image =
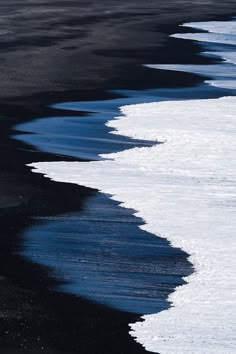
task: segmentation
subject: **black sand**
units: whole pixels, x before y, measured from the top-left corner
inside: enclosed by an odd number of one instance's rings
[[[110,89],[134,89],[167,86],[190,85],[200,80],[192,75],[177,74],[163,77],[159,72],[150,72],[139,65],[144,63],[191,62],[209,61],[197,56],[198,46],[190,43],[182,44],[181,50],[175,51],[176,41],[167,39],[169,34],[177,31],[177,25],[182,22],[226,18],[235,11],[235,1],[186,1],[182,0],[148,1],[85,1],[23,1],[3,0],[0,6],[0,46],[1,50],[0,67],[0,118],[1,122],[0,181],[1,192],[0,203],[1,228],[0,233],[0,283],[0,349],[3,354],[24,352],[29,353],[102,353],[141,353],[145,352],[128,334],[128,323],[135,321],[136,316],[113,311],[72,296],[59,294],[51,290],[56,281],[50,277],[46,269],[33,265],[16,255],[21,246],[20,232],[32,223],[32,216],[56,215],[61,213],[80,209],[93,191],[83,188],[50,182],[41,176],[30,173],[25,164],[34,161],[61,160],[61,157],[41,153],[23,144],[10,139],[14,124],[40,116],[56,114],[46,106],[51,103],[79,100],[103,99],[111,95],[103,91]]]

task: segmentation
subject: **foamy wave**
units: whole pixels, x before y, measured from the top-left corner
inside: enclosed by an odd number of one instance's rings
[[[231,79],[236,79],[236,72],[235,68],[236,60],[236,53],[235,49],[236,41],[236,20],[232,20],[227,22],[226,21],[216,22],[217,21],[207,22],[186,23],[181,26],[194,28],[209,31],[206,33],[185,33],[175,34],[170,37],[192,40],[203,42],[216,43],[223,45],[219,51],[202,52],[206,55],[219,57],[224,60],[224,64],[206,65],[201,65],[195,64],[190,65],[172,64],[159,64],[145,65],[151,68],[165,70],[186,72],[198,74],[209,77],[213,77],[214,81],[207,80],[206,83],[210,84],[210,85],[228,89],[235,89],[235,81]],[[227,79],[227,84],[225,79]]]
[[[113,199],[120,201],[124,207],[138,209],[137,215],[143,218],[146,223],[143,227],[146,231],[168,238],[174,246],[180,247],[191,255],[190,261],[194,264],[196,272],[188,278],[188,285],[179,288],[170,298],[174,306],[169,310],[156,315],[144,316],[145,321],[131,325],[132,335],[150,351],[165,353],[202,353],[202,347],[205,353],[222,353],[222,347],[225,353],[234,353],[233,332],[235,328],[235,318],[231,315],[235,309],[235,287],[234,283],[235,269],[235,208],[234,195],[236,167],[233,158],[235,151],[235,123],[236,97],[230,97],[219,99],[188,101],[164,102],[123,107],[122,111],[126,116],[108,123],[122,134],[141,138],[162,140],[166,143],[150,148],[139,148],[107,156],[110,160],[98,162],[80,163],[61,162],[32,164],[36,171],[56,181],[80,184],[99,189],[103,192],[111,194]]]
[[[230,21],[219,21],[197,22],[192,22],[183,24],[182,26],[206,31],[209,33],[187,33],[175,34],[171,35],[171,37],[194,40],[203,42],[218,43],[230,45],[236,45],[236,20]]]
[[[170,297],[172,304],[171,308],[158,314],[143,316],[143,321],[131,325],[131,333],[147,350],[164,354],[205,353],[210,354],[235,353],[235,330],[236,326],[235,309],[236,286],[234,281],[236,265],[235,253],[236,249],[235,231],[236,221],[235,215],[236,207],[235,199],[236,165],[234,158],[236,150],[235,125],[236,97],[224,97],[219,99],[212,99],[164,102],[126,106],[121,108],[123,116],[109,122],[109,126],[115,129],[114,133],[136,138],[162,141],[162,144],[148,148],[138,148],[104,156],[108,160],[93,162],[60,162],[36,163],[31,165],[36,173],[41,173],[56,181],[72,183],[88,186],[109,194],[125,207],[136,209],[138,214],[145,222],[142,228],[152,233],[169,239],[173,246],[180,247],[188,253],[195,268],[195,273],[186,279],[188,284],[178,288]],[[229,83],[235,75],[231,64],[227,75],[222,75],[221,84]],[[220,64],[212,68],[218,72],[221,67],[229,64]],[[205,66],[207,77],[207,71],[211,66]],[[175,66],[178,71],[181,66]],[[169,66],[161,67],[166,70]]]
[[[198,74],[205,76],[211,76],[220,78],[221,77],[236,78],[236,74],[235,65],[224,64],[206,65],[202,65],[194,64],[190,65],[186,64],[154,64],[150,65],[146,65],[147,67],[156,69],[186,72]]]
[[[231,45],[236,45],[236,35],[229,35],[210,33],[183,33],[179,34],[175,34],[171,37],[183,39],[194,40],[204,42],[219,43]]]
[[[191,22],[183,24],[182,26],[187,27],[198,29],[206,31],[213,33],[220,34],[235,35],[236,35],[236,23],[235,19],[232,21],[217,21],[197,22]]]
[[[218,87],[226,89],[235,89],[236,91],[236,80],[210,80],[208,81],[209,80],[205,81],[207,83],[211,85],[212,86]]]
[[[229,63],[236,64],[236,51],[229,51],[223,52],[225,51],[221,51],[217,52],[202,52],[207,55],[219,57],[223,59],[225,61]]]

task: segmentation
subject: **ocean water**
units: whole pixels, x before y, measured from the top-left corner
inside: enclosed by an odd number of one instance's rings
[[[167,241],[164,246],[162,239],[143,231],[139,227],[143,221],[133,216],[134,211],[121,208],[116,202],[109,200],[109,196],[90,198],[87,206],[83,212],[61,215],[55,218],[47,217],[33,219],[33,226],[27,229],[22,236],[24,240],[24,249],[22,254],[33,261],[47,266],[56,278],[63,282],[57,290],[85,297],[93,301],[124,311],[140,314],[158,312],[169,307],[168,295],[178,286],[184,283],[183,277],[189,275],[192,271],[191,264],[186,260],[187,255],[179,249],[173,249]],[[59,103],[52,107],[60,110],[78,112],[78,117],[44,117],[17,126],[16,129],[22,133],[14,137],[34,146],[38,149],[63,156],[76,157],[80,159],[105,160],[100,153],[121,151],[137,147],[152,146],[158,143],[157,141],[143,140],[110,134],[114,128],[110,127],[105,123],[119,113],[119,107],[123,104],[171,100],[176,99],[203,98],[207,94],[214,98],[221,96],[224,90],[217,88],[210,90],[208,85],[204,83],[193,88],[165,89],[156,89],[140,91],[115,91],[121,98],[100,101]],[[111,245],[115,245],[110,257],[108,249]],[[130,237],[135,239],[130,249]],[[146,257],[140,257],[140,250],[145,253]],[[87,116],[79,116],[80,112],[86,112]],[[90,217],[90,213],[97,214],[96,218]],[[115,213],[119,214],[119,219],[114,218]],[[126,256],[125,265],[122,258]]]
[[[235,141],[236,128],[235,123],[236,100],[235,93],[235,20],[227,22],[209,22],[184,25],[188,27],[198,28],[209,32],[177,34],[173,36],[178,40],[196,40],[202,42],[203,55],[216,55],[222,58],[219,63],[211,66],[202,65],[151,65],[149,69],[184,71],[204,75],[210,92],[217,89],[222,90],[222,97],[212,98],[210,94],[203,98],[181,99],[176,89],[176,95],[161,102],[157,100],[152,103],[135,104],[121,107],[121,115],[107,123],[115,135],[162,142],[150,147],[137,147],[117,153],[102,155],[103,161],[85,162],[57,162],[34,163],[30,165],[34,172],[43,174],[47,177],[59,182],[75,183],[98,189],[120,203],[124,207],[136,210],[135,215],[144,221],[141,229],[170,241],[173,247],[180,248],[189,254],[189,259],[194,267],[194,273],[186,278],[186,284],[178,287],[169,297],[171,307],[159,313],[142,316],[142,321],[131,324],[131,335],[149,351],[161,353],[235,353],[235,329],[236,325],[235,310],[235,252],[236,248],[235,233],[235,213],[236,209],[235,196],[236,172],[235,155],[236,150]]]
[[[123,136],[117,136],[109,133],[113,130],[107,126],[106,122],[113,119],[119,112],[119,108],[123,105],[170,100],[174,98],[204,98],[207,93],[212,97],[220,97],[225,91],[218,88],[209,92],[209,87],[206,83],[189,89],[181,88],[177,91],[173,89],[153,89],[141,91],[130,91],[126,90],[114,92],[124,97],[101,101],[75,102],[60,103],[53,106],[56,109],[70,112],[74,111],[78,112],[78,116],[58,117],[44,117],[35,119],[32,121],[17,125],[14,129],[21,133],[13,136],[17,140],[22,141],[42,151],[52,153],[61,156],[67,156],[77,158],[84,160],[99,160],[103,159],[101,155],[112,152],[116,152],[137,147],[148,146],[152,146],[154,142],[148,140],[144,141]],[[85,116],[79,115],[82,111]]]
[[[45,265],[51,269],[51,274],[61,281],[56,291],[64,292],[84,297],[94,302],[127,312],[138,314],[157,312],[169,308],[168,295],[177,286],[184,283],[183,277],[192,272],[186,259],[186,255],[180,249],[171,247],[167,240],[155,236],[139,228],[143,223],[142,219],[133,217],[133,211],[119,207],[117,203],[102,194],[98,194],[90,198],[83,211],[64,214],[54,217],[42,217],[33,219],[34,225],[24,233],[24,247],[23,254],[34,262]]]

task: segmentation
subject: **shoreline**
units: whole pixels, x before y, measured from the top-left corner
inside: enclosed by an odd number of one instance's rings
[[[127,334],[128,323],[135,321],[136,316],[121,313],[88,304],[84,312],[85,302],[73,297],[52,292],[50,288],[55,280],[51,280],[46,271],[40,266],[34,265],[15,255],[16,250],[21,244],[21,240],[17,239],[18,232],[31,223],[31,215],[47,213],[57,214],[63,211],[65,206],[57,205],[57,196],[62,190],[62,186],[45,180],[40,176],[32,175],[24,165],[33,161],[37,155],[39,160],[55,160],[55,156],[39,152],[26,152],[22,149],[29,149],[28,146],[8,139],[9,127],[9,122],[2,120],[5,126],[4,139],[5,149],[2,156],[4,174],[2,184],[4,191],[11,189],[6,197],[8,210],[3,206],[1,240],[3,244],[1,266],[2,281],[6,292],[1,295],[2,303],[6,303],[6,316],[2,320],[3,325],[1,329],[1,344],[5,351],[9,349],[10,353],[18,353],[26,346],[25,352],[40,351],[47,349],[47,353],[69,353],[68,348],[73,353],[101,353],[102,348],[106,347],[107,352],[111,352],[119,354],[123,351],[129,353],[142,353],[146,351]],[[41,116],[48,112],[51,116],[52,110],[46,107],[48,98],[55,95],[46,93],[39,102],[36,94],[36,101],[28,98],[22,104],[22,99],[10,99],[6,106],[2,105],[2,113],[9,113],[10,124],[15,124],[15,117],[20,114],[30,117]],[[71,210],[79,206],[75,201],[76,197],[82,202],[92,192],[87,189],[65,185],[64,190],[64,195],[68,200]],[[89,311],[90,317],[86,323],[74,317],[74,313],[83,313],[85,317]],[[78,95],[77,89],[73,93],[65,94],[69,101]],[[30,329],[35,320],[31,315],[33,314],[39,317],[39,321],[34,328]],[[41,339],[39,344],[37,336],[43,324],[47,324],[44,331],[40,333]],[[53,98],[51,104],[62,100],[57,98],[65,93]],[[99,89],[94,97],[104,97]],[[105,332],[109,330],[112,335],[108,340]],[[78,333],[86,338],[78,342]],[[89,90],[83,94],[91,98],[91,91]],[[14,307],[19,304],[21,315]],[[12,299],[6,300],[10,293],[14,294]],[[91,346],[89,346],[88,333],[90,334]],[[114,84],[114,88],[119,88],[119,84]],[[155,81],[158,77],[148,79]],[[69,199],[73,196],[73,204]],[[36,102],[36,108],[31,106]],[[102,330],[97,333],[98,327]],[[138,81],[136,87],[140,87]],[[15,100],[15,106],[11,106]],[[63,340],[66,344],[63,348]],[[84,97],[80,92],[79,96]],[[14,218],[14,225],[11,224]],[[66,101],[65,96],[62,101]],[[60,112],[63,117],[64,112]],[[50,308],[50,304],[55,306]],[[66,310],[62,310],[63,306]]]
[[[203,345],[211,352],[218,352],[223,342],[230,352],[233,348],[233,340],[227,341],[233,330],[233,317],[229,316],[230,306],[222,305],[222,298],[226,297],[232,306],[230,274],[234,271],[232,264],[228,272],[226,264],[219,254],[224,250],[223,254],[233,258],[232,251],[228,250],[222,239],[222,232],[225,228],[225,239],[233,242],[232,235],[233,228],[225,224],[224,215],[230,219],[233,208],[230,208],[230,192],[233,187],[233,172],[228,163],[224,161],[224,154],[229,155],[233,152],[233,136],[227,126],[231,126],[233,132],[233,108],[229,105],[235,105],[235,97],[223,97],[216,99],[197,99],[193,100],[181,100],[131,105],[120,107],[125,116],[108,122],[108,126],[116,129],[112,133],[142,139],[156,140],[165,143],[157,146],[128,150],[103,156],[106,160],[83,163],[69,163],[65,162],[53,163],[36,163],[30,164],[34,172],[43,174],[54,181],[71,183],[99,189],[102,193],[108,193],[111,199],[118,201],[123,207],[136,209],[135,215],[141,217],[144,223],[140,228],[156,235],[161,235],[171,241],[172,246],[177,246],[186,251],[195,268],[196,272],[188,278],[190,283],[180,288],[169,297],[175,306],[158,314],[142,316],[144,323],[138,322],[132,325],[132,335],[149,350],[158,351],[160,345],[163,352],[167,353],[174,348],[178,352],[201,350]],[[175,70],[189,70],[188,64],[179,65],[156,65],[157,68]],[[187,313],[197,313],[198,308],[204,320],[197,323]],[[224,270],[226,278],[223,282],[218,279],[217,268]],[[172,199],[179,203],[183,213],[178,213]],[[226,46],[221,48],[222,56],[227,48],[227,38],[221,37]],[[214,330],[218,321],[217,332],[221,341],[217,343]],[[158,118],[157,111],[161,117],[157,130],[153,129]],[[189,326],[195,336],[184,335]],[[181,310],[187,319],[181,327]],[[228,65],[223,63],[220,65],[223,77],[224,68],[228,69]],[[206,301],[205,297],[206,293],[213,297],[213,301]],[[141,184],[144,193],[133,187]],[[211,246],[212,236],[216,236],[216,243]],[[232,51],[232,74],[235,60]],[[227,28],[236,24],[233,20],[225,30],[227,36]],[[152,200],[153,190],[154,189],[157,200]],[[218,310],[214,309],[214,299],[218,304]],[[174,219],[172,228],[168,216]],[[202,327],[206,327],[206,336],[202,332]],[[186,185],[182,190],[180,185],[185,181]],[[209,226],[206,217],[209,213],[210,220]],[[213,29],[213,41],[217,37]],[[235,84],[231,87],[233,96]],[[149,203],[143,196],[148,195]],[[197,225],[202,232],[198,234]],[[220,138],[220,147],[216,142]],[[191,298],[195,301],[191,307]],[[121,181],[126,180],[125,187]],[[216,227],[208,227],[216,223]],[[213,248],[213,256],[209,250]],[[158,326],[159,318],[162,326]],[[181,121],[186,123],[181,127]],[[217,79],[213,74],[212,80]],[[214,251],[218,257],[214,258]],[[212,39],[210,30],[209,39]],[[186,293],[186,298],[181,297]],[[220,29],[223,23],[219,23]],[[202,144],[198,145],[202,138]],[[209,156],[205,153],[209,150]],[[227,316],[223,317],[225,311]],[[183,166],[178,165],[182,162]]]

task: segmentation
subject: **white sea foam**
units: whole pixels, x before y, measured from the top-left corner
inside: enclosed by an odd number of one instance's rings
[[[231,78],[236,78],[236,72],[235,65],[225,64],[204,65],[192,64],[191,65],[185,64],[154,64],[150,65],[146,65],[147,67],[156,69],[186,72],[198,74],[205,76],[211,76],[221,78],[221,77],[226,78],[224,77]]]
[[[187,27],[203,30],[208,32],[221,34],[232,35],[236,35],[236,20],[234,19],[231,21],[217,21],[197,22],[191,22],[183,24],[182,26]]]
[[[55,181],[74,183],[94,188],[111,195],[113,199],[120,201],[124,207],[136,209],[138,214],[145,222],[142,228],[152,233],[169,239],[174,246],[180,247],[190,255],[190,260],[194,265],[195,271],[187,280],[187,284],[179,288],[170,296],[171,308],[158,314],[143,316],[143,322],[138,322],[131,325],[131,333],[147,350],[164,354],[183,354],[187,353],[202,354],[234,354],[236,349],[235,336],[236,323],[235,312],[236,287],[235,282],[236,257],[235,219],[236,203],[235,197],[236,171],[235,153],[236,149],[236,127],[235,123],[236,97],[224,97],[219,99],[174,101],[125,106],[120,109],[124,115],[107,123],[117,131],[113,133],[140,139],[157,140],[164,143],[150,148],[138,148],[104,156],[108,160],[93,162],[50,162],[31,164],[35,172],[44,174]]]
[[[203,42],[218,43],[232,45],[236,45],[236,19],[231,21],[220,21],[198,22],[192,22],[183,24],[182,26],[187,27],[203,30],[208,32],[206,33],[179,33],[171,35],[171,37],[194,40]]]
[[[226,89],[235,89],[236,91],[236,79],[234,80],[206,80],[205,82],[212,86],[218,87]]]
[[[208,33],[183,33],[179,34],[176,34],[172,35],[172,37],[177,38],[193,40],[204,42],[219,43],[221,43],[231,45],[236,45],[236,35],[230,35],[230,36],[222,34]]]
[[[132,333],[148,350],[163,353],[235,353],[234,331],[236,323],[234,315],[236,290],[234,282],[235,276],[235,231],[236,221],[234,217],[236,206],[234,195],[236,167],[234,157],[235,151],[235,123],[236,97],[218,99],[189,101],[164,102],[123,107],[122,112],[126,115],[118,120],[109,121],[109,125],[117,129],[120,134],[142,139],[156,139],[166,143],[149,148],[139,148],[105,156],[112,160],[85,163],[73,162],[40,163],[32,165],[36,172],[44,173],[48,177],[58,181],[79,184],[98,189],[112,195],[113,199],[120,201],[124,206],[138,210],[137,214],[145,220],[144,229],[155,234],[168,238],[174,246],[180,247],[191,255],[190,261],[194,264],[196,272],[188,278],[188,285],[179,288],[170,298],[173,304],[171,309],[156,315],[144,316],[145,322],[131,325]]]
[[[236,71],[235,67],[236,61],[236,52],[234,48],[236,44],[236,19],[231,21],[220,21],[188,23],[183,24],[182,26],[194,28],[209,31],[206,33],[180,33],[172,35],[172,37],[191,40],[201,41],[212,43],[218,43],[225,46],[225,50],[204,52],[202,54],[219,57],[224,60],[224,64],[205,65],[193,64],[189,65],[183,64],[158,64],[146,65],[147,67],[157,69],[165,70],[186,72],[198,74],[209,77],[213,77],[215,80],[207,80],[206,83],[217,87],[229,89],[235,89],[235,81],[229,79],[236,79]],[[228,46],[228,45],[230,45],[230,51]]]
[[[226,62],[236,64],[236,51],[221,51],[217,52],[205,52],[203,53],[207,55],[219,57],[226,61]]]
[[[228,89],[236,89],[236,70],[235,65],[227,64],[203,65],[192,65],[170,64],[153,64],[151,65],[145,65],[151,68],[164,70],[177,71],[193,73],[208,77],[213,77],[215,80],[207,80],[204,82],[212,86]]]

